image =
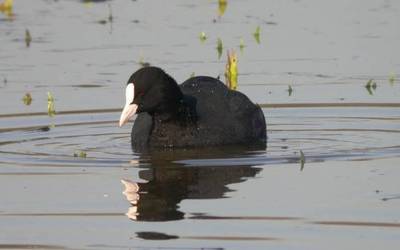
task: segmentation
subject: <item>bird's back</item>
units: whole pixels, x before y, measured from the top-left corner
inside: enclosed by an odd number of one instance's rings
[[[241,92],[230,90],[220,80],[210,77],[201,76],[190,78],[181,85],[181,89],[184,95],[191,96],[196,99],[196,109],[198,117],[198,121],[197,125],[200,133],[199,137],[206,138],[205,144],[218,145],[228,144],[249,143],[266,140],[266,127],[264,115],[260,107],[251,102],[249,98]]]

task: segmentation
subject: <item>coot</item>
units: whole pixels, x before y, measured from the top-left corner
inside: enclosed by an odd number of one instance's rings
[[[146,148],[167,148],[200,147],[226,145],[241,145],[266,144],[266,125],[264,115],[260,107],[250,101],[248,97],[241,92],[228,89],[222,82],[215,78],[204,76],[193,77],[178,85],[174,79],[158,67],[145,67],[138,70],[129,78],[126,88],[126,103],[120,118],[119,125],[124,125],[134,114],[138,114],[133,126],[131,134],[131,141],[134,151]]]

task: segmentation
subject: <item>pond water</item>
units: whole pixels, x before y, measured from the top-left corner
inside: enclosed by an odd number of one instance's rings
[[[15,0],[12,13],[0,13],[0,205],[0,249],[347,249],[397,249],[400,242],[400,88],[399,80],[400,2],[394,0],[320,1],[314,0],[272,1],[228,1],[223,15],[219,13],[218,1],[151,0],[141,1]],[[142,153],[132,152],[130,145],[131,124],[120,129],[117,125],[124,100],[124,86],[131,73],[144,62],[162,67],[180,83],[193,74],[223,77],[227,49],[235,49],[238,55],[239,79],[238,89],[262,107],[267,121],[268,142],[265,148],[226,147],[172,150]],[[56,115],[50,118],[47,113],[47,91],[53,94]],[[223,54],[219,59],[216,47],[218,37],[223,41]],[[258,25],[261,31],[259,44],[253,35]],[[28,92],[33,101],[27,106],[22,99]],[[32,39],[28,47],[24,36],[27,28]],[[305,154],[305,163],[301,171],[300,150]],[[207,40],[201,43],[198,35],[206,32]],[[369,80],[376,83],[376,87],[365,88]],[[239,47],[241,38],[245,45],[242,52]]]

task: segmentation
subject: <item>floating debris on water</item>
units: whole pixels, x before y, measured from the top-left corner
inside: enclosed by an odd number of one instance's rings
[[[300,150],[300,166],[301,164],[300,169],[300,171],[303,171],[305,163],[305,156],[302,150]]]
[[[365,86],[365,87],[370,95],[373,95],[375,90],[376,90],[377,86],[376,82],[372,79],[370,79]]]
[[[260,44],[260,26],[257,26],[257,27],[254,33],[253,34],[254,37],[257,43]]]
[[[33,100],[31,95],[30,93],[26,93],[23,98],[23,100],[22,98],[24,104],[28,106],[31,105],[32,101]]]
[[[225,12],[227,7],[227,0],[219,0],[218,3],[218,17],[221,18]]]
[[[218,59],[220,59],[222,55],[223,48],[223,44],[221,39],[219,38],[218,37],[217,43],[217,47],[216,47],[218,54]]]
[[[203,43],[207,40],[207,37],[205,32],[203,31],[202,31],[199,36],[200,41]]]
[[[226,82],[225,82],[229,89],[236,90],[237,88],[237,79],[238,75],[237,62],[237,56],[234,50],[229,51],[228,49],[227,54],[227,61],[225,71],[225,76]]]
[[[288,85],[288,89],[287,92],[288,90],[288,95],[291,96],[293,92],[293,89],[291,85]]]
[[[47,109],[48,111],[48,115],[51,117],[55,116],[56,113],[55,109],[54,100],[55,100],[53,96],[50,92],[47,92],[48,100],[48,105]]]
[[[79,150],[77,151],[75,151],[73,155],[74,157],[85,158],[87,157],[87,153],[83,151]]]
[[[389,82],[391,85],[395,85],[394,84],[396,80],[396,74],[393,72],[392,71],[389,75]]]

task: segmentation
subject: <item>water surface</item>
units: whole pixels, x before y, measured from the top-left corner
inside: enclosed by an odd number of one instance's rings
[[[400,59],[397,45],[399,40],[400,6],[396,1],[241,1],[229,1],[225,13],[219,18],[217,1],[112,1],[100,1],[88,4],[83,1],[15,0],[14,16],[8,17],[0,12],[0,188],[0,249],[339,249],[397,249],[400,237],[400,187],[398,183],[400,155],[400,124],[399,81],[389,77],[399,75]],[[223,40],[224,50],[234,48],[239,54],[239,89],[262,106],[267,122],[268,143],[263,147],[227,147],[173,150],[141,153],[133,152],[130,147],[130,125],[118,129],[119,113],[124,101],[124,85],[130,74],[140,67],[140,60],[162,67],[181,83],[193,73],[224,77],[225,54],[219,59],[215,48],[218,37]],[[47,115],[47,91],[54,94],[57,114],[53,118]],[[252,34],[257,26],[261,26],[261,43],[257,44]],[[26,106],[21,99],[28,91],[33,96],[32,105]],[[32,41],[28,48],[25,44],[25,28],[30,30]],[[378,84],[370,92],[364,87],[370,78]],[[300,150],[304,152],[306,160],[304,169],[300,172]],[[202,44],[198,37],[202,30],[209,38]],[[239,49],[240,37],[246,43],[242,53]],[[107,21],[111,5],[113,22]],[[294,90],[290,96],[287,90],[290,84]],[[87,157],[76,157],[80,152],[85,152]]]

